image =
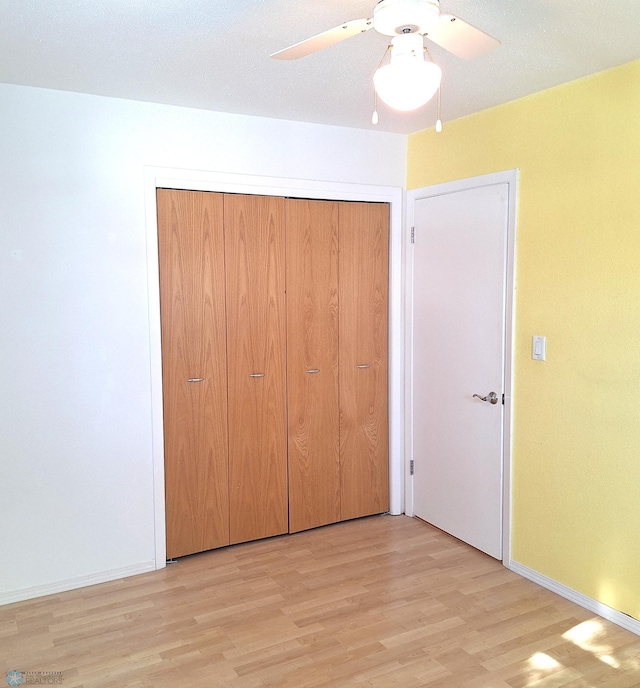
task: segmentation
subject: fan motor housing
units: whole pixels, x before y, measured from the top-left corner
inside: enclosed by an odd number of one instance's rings
[[[439,0],[383,0],[375,6],[373,13],[373,25],[375,30],[383,35],[392,36],[410,33],[426,33],[433,24],[438,21],[440,14],[440,5]]]

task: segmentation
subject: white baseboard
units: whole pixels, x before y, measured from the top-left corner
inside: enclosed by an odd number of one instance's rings
[[[54,594],[102,583],[156,570],[155,561],[151,561],[135,565],[84,576],[59,581],[49,584],[0,593],[0,605],[4,605]]]
[[[603,618],[616,624],[640,636],[640,621],[568,587],[526,566],[512,560],[507,568],[518,574],[596,614]]]

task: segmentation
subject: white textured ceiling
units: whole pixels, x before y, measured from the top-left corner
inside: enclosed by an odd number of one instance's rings
[[[373,101],[372,75],[385,51],[388,39],[371,31],[297,61],[286,62],[269,59],[270,53],[350,19],[372,16],[373,0],[0,0],[0,82],[36,86],[228,112],[363,128],[369,128]],[[640,0],[441,0],[442,12],[454,14],[502,41],[501,48],[472,62],[465,62],[432,45],[431,56],[443,68],[443,120],[453,119],[627,62],[640,58]],[[432,102],[414,114],[397,114],[379,104],[380,130],[408,133],[434,125],[436,107]]]

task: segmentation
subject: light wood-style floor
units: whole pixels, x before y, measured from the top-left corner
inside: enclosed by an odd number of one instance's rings
[[[8,670],[63,672],[63,687],[188,688],[192,686],[236,688],[347,688],[427,687],[540,688],[605,686],[609,688],[640,686],[640,638],[504,569],[500,563],[421,522],[402,516],[382,516],[358,520],[283,537],[226,548],[184,558],[164,570],[0,608],[0,683]]]

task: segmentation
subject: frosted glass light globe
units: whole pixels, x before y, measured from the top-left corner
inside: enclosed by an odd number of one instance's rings
[[[418,34],[407,34],[394,37],[392,41],[392,50],[390,63],[378,69],[374,75],[374,86],[377,94],[389,107],[401,111],[409,111],[419,108],[430,100],[439,88],[442,75],[441,69],[431,61],[425,61],[422,36]]]

